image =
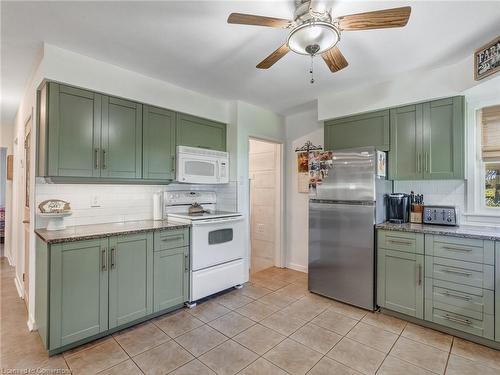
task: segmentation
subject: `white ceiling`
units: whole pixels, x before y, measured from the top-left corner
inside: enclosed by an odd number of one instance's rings
[[[412,5],[412,14],[406,28],[349,32],[343,32],[339,46],[349,63],[349,67],[335,74],[331,73],[321,59],[315,59],[315,84],[309,84],[310,58],[290,53],[268,70],[257,70],[255,65],[285,41],[287,32],[281,29],[227,24],[226,19],[231,11],[288,18],[293,18],[293,1],[184,1],[158,2],[1,2],[1,114],[3,123],[13,121],[23,91],[44,41],[51,44],[210,95],[226,99],[239,99],[265,107],[280,113],[288,113],[296,107],[316,99],[321,93],[344,89],[369,82],[380,82],[398,73],[454,63],[471,54],[478,47],[498,34],[500,22],[500,1],[333,1],[333,16],[406,5]]]

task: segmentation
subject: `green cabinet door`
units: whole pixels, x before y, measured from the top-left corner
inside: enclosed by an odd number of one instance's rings
[[[49,349],[55,349],[100,333],[108,330],[108,240],[96,240],[82,241],[51,245],[50,264],[49,331]]]
[[[423,277],[424,256],[422,255],[378,248],[378,252],[377,301],[378,305],[385,308],[411,316],[423,319],[423,302],[424,298]]]
[[[398,180],[417,180],[423,178],[423,123],[423,109],[421,104],[406,106],[390,110],[390,129],[391,147],[388,159],[389,175],[389,179]]]
[[[152,312],[153,242],[153,233],[111,237],[109,240],[109,329],[113,328],[144,317]]]
[[[176,139],[177,145],[204,148],[222,151],[226,151],[226,124],[221,123],[185,114],[179,113],[178,112],[176,120]]]
[[[101,177],[116,178],[138,179],[142,178],[142,104],[107,96],[103,96],[102,101],[102,134],[100,162],[101,172]]]
[[[154,292],[153,302],[154,306],[154,312],[161,311],[181,304],[187,301],[188,297],[189,271],[189,247],[182,247],[173,249],[157,251],[154,254],[154,280],[153,284]]]
[[[423,153],[423,170],[425,179],[459,179],[464,177],[464,101],[463,97],[454,97],[429,102],[423,104],[423,122],[424,126],[423,141],[424,146]]]
[[[100,173],[98,162],[100,149],[101,109],[101,95],[90,91],[75,88],[55,83],[47,83],[48,93],[43,96],[49,105],[43,104],[44,111],[39,115],[44,117],[43,125],[48,127],[48,132],[44,132],[41,141],[45,141],[47,136],[47,148],[40,157],[47,158],[46,166],[39,169],[47,176],[78,177],[98,177]]]
[[[325,122],[324,130],[325,150],[335,150],[349,148],[368,146],[375,146],[377,149],[387,151],[390,149],[390,139],[389,134],[390,130],[389,121],[389,109],[375,112],[336,119]]]
[[[146,105],[143,108],[143,179],[166,180],[171,180],[175,178],[175,113],[167,110]]]

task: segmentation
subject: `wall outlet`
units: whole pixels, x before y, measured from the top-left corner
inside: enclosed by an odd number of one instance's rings
[[[91,200],[90,207],[101,207],[101,200],[100,196],[96,195],[92,195]]]
[[[257,224],[256,231],[257,233],[262,234],[266,231],[265,230],[264,224]]]

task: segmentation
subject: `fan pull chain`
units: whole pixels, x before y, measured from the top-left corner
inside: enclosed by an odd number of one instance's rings
[[[310,83],[313,84],[315,82],[314,77],[313,65],[313,61],[314,55],[311,55],[311,63],[310,70],[309,72],[311,76]]]

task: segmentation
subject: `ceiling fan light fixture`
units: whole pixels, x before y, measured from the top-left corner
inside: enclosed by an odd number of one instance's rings
[[[299,25],[291,31],[287,39],[287,44],[290,49],[298,54],[307,55],[313,55],[320,54],[332,48],[338,43],[340,36],[338,29],[331,23],[320,21],[312,21]]]

